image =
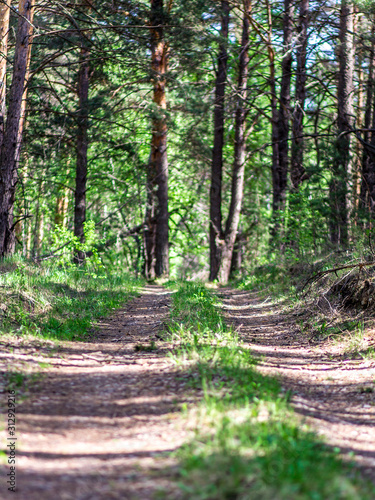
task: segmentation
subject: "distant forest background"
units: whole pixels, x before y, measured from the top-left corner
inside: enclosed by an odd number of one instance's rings
[[[117,264],[151,280],[159,276],[207,278],[225,283],[229,278],[270,262],[293,264],[333,252],[358,252],[371,257],[375,198],[375,5],[373,1],[245,0],[58,1],[0,0],[0,148],[0,256],[6,257],[15,253],[39,262],[50,259],[80,264],[88,259]]]

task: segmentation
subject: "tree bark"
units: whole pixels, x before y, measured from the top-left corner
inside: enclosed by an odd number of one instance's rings
[[[153,100],[156,106],[156,116],[152,122],[152,130],[151,149],[147,175],[147,205],[145,221],[145,275],[148,280],[152,280],[158,277],[169,277],[169,229],[168,224],[169,220],[168,207],[168,170],[167,147],[166,94],[166,74],[168,63],[168,48],[164,38],[163,26],[164,22],[164,11],[163,0],[151,0],[151,7],[150,22],[153,27],[150,31],[151,35],[151,58],[152,78],[154,83]]]
[[[7,61],[8,41],[10,10],[10,0],[7,0],[7,3],[1,3],[0,6],[0,149],[3,141],[6,110],[6,71]]]
[[[86,201],[87,179],[87,164],[88,142],[88,125],[89,127],[88,112],[89,80],[89,62],[90,52],[87,46],[87,41],[83,38],[81,49],[80,58],[80,64],[78,76],[78,89],[79,105],[77,123],[77,144],[76,149],[77,155],[76,166],[75,189],[74,224],[74,234],[82,244],[84,241],[84,224],[86,220]],[[77,264],[83,263],[85,259],[85,254],[82,250],[77,250],[74,260]]]
[[[339,51],[339,69],[337,93],[338,97],[338,109],[337,124],[338,134],[330,188],[332,214],[331,227],[331,242],[337,245],[347,246],[349,230],[349,216],[351,201],[351,192],[352,180],[350,146],[351,148],[351,134],[346,132],[352,131],[353,117],[353,85],[354,63],[354,47],[353,24],[354,12],[353,3],[348,0],[342,0],[340,12]]]
[[[273,192],[272,207],[273,216],[275,216],[280,206],[281,193],[280,188],[279,163],[279,151],[278,128],[278,102],[276,90],[276,79],[275,56],[272,39],[272,13],[270,1],[266,0],[267,16],[268,22],[267,47],[269,62],[269,83],[271,99],[271,130],[272,152],[272,188]],[[276,224],[272,229],[272,237],[274,237],[277,231]]]
[[[56,207],[55,211],[54,222],[55,226],[58,226],[62,228],[66,228],[67,222],[67,216],[69,201],[69,189],[66,187],[62,187],[56,200]]]
[[[34,258],[38,258],[41,252],[44,235],[44,219],[43,202],[45,191],[45,180],[43,175],[43,177],[39,184],[37,204],[36,206],[34,224],[34,230],[33,232],[34,238],[32,256]]]
[[[16,186],[18,178],[18,159],[22,135],[24,108],[24,103],[26,96],[25,85],[27,81],[33,25],[34,0],[19,0],[19,17],[17,30],[15,51],[12,81],[9,94],[9,103],[0,157],[0,258],[13,253],[15,248],[15,238],[13,212]]]
[[[364,146],[362,160],[362,177],[360,199],[362,209],[368,212],[371,217],[375,209],[375,160],[374,155],[368,147]],[[373,121],[375,122],[374,103],[374,97],[375,87],[374,83],[375,69],[375,18],[372,25],[371,38],[372,41],[369,61],[369,65],[366,94],[366,100],[364,122],[363,124],[365,131],[363,136],[364,144],[371,144],[375,139],[375,133],[368,132]]]
[[[361,176],[363,149],[360,141],[356,140],[356,146],[355,163],[353,169],[353,197],[354,205],[353,209],[354,215],[354,224],[357,225],[358,219],[358,211],[360,200]],[[363,119],[364,97],[364,81],[363,58],[362,50],[358,55],[358,96],[357,105],[356,128],[361,130],[363,127]]]
[[[277,170],[275,177],[277,179],[276,186],[276,193],[277,197],[275,205],[276,210],[285,210],[287,186],[289,157],[289,148],[288,144],[289,136],[290,104],[291,70],[292,72],[292,49],[293,23],[294,5],[292,0],[284,0],[283,37],[283,47],[282,70],[279,107],[277,126],[278,130],[277,134],[279,145],[278,165],[274,165]]]
[[[229,212],[225,230],[224,239],[221,245],[221,256],[218,275],[218,279],[221,284],[226,284],[229,278],[234,247],[236,239],[242,205],[244,181],[246,150],[245,125],[247,112],[246,107],[249,55],[248,56],[249,42],[249,20],[247,15],[250,9],[250,0],[244,0],[244,5],[245,11],[243,19],[242,35],[241,42],[241,52],[239,62],[239,71],[237,91],[237,99],[235,121],[235,132],[234,161],[232,175],[231,200]]]
[[[296,56],[297,63],[296,76],[295,104],[293,113],[292,132],[291,165],[291,181],[294,189],[298,190],[299,186],[306,178],[306,171],[303,164],[304,156],[304,142],[303,138],[304,128],[303,123],[306,94],[306,55],[308,39],[309,13],[309,0],[300,0],[299,6],[298,33]]]
[[[81,41],[78,76],[78,95],[77,132],[76,155],[75,197],[74,202],[74,234],[82,244],[85,242],[84,227],[86,220],[86,198],[87,184],[88,162],[88,152],[89,140],[88,136],[89,124],[89,99],[90,77],[90,50],[88,36],[86,32],[81,32]],[[75,264],[82,264],[85,260],[86,254],[81,250],[77,249],[75,253],[74,260]],[[84,0],[84,4],[87,14],[91,13],[92,5],[92,0]]]
[[[225,103],[225,90],[227,74],[228,53],[227,49],[229,25],[229,4],[226,0],[222,0],[221,5],[221,27],[218,60],[218,67],[216,76],[215,91],[214,114],[214,139],[211,170],[210,207],[210,272],[209,277],[210,281],[214,281],[218,276],[221,258],[222,241],[224,237],[222,226],[222,214],[221,210],[222,188],[223,151],[224,139]]]
[[[230,273],[230,279],[236,277],[241,270],[242,266],[242,260],[244,255],[246,240],[245,233],[244,235],[240,229],[237,232],[236,239],[234,245],[232,257]]]

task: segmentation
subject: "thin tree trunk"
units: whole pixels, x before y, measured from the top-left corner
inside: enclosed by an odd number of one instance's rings
[[[13,253],[15,248],[13,212],[16,186],[18,178],[18,160],[23,123],[23,100],[25,100],[25,88],[30,60],[30,49],[33,25],[34,0],[19,0],[19,17],[17,30],[15,51],[12,81],[9,94],[9,103],[0,158],[0,257]]]
[[[218,275],[220,265],[223,236],[221,206],[222,192],[222,179],[223,157],[224,133],[225,109],[225,90],[227,74],[228,53],[227,49],[229,25],[229,3],[225,0],[221,1],[221,30],[220,34],[221,40],[219,45],[218,66],[216,77],[215,90],[214,115],[214,140],[212,157],[210,199],[210,272],[209,277],[210,281],[214,281]]]
[[[0,149],[3,141],[6,110],[6,71],[7,61],[8,41],[10,10],[10,0],[6,0],[8,2],[0,4]]]
[[[362,177],[360,197],[361,204],[361,208],[368,211],[370,215],[374,211],[375,203],[375,167],[371,152],[368,147],[363,147],[362,166]],[[366,100],[364,122],[364,127],[365,131],[363,137],[365,145],[371,142],[373,134],[368,131],[371,128],[374,103],[374,95],[375,87],[374,83],[375,69],[375,19],[373,19],[371,35],[371,50],[370,54],[368,76],[366,94]]]
[[[296,54],[297,65],[296,76],[295,105],[293,114],[292,135],[291,162],[291,180],[293,188],[298,190],[300,184],[306,177],[306,171],[303,164],[304,156],[304,142],[303,138],[304,128],[303,123],[306,94],[306,55],[308,39],[309,13],[309,0],[300,0],[299,6],[298,35]]]
[[[82,41],[78,79],[78,89],[79,105],[77,125],[77,153],[75,187],[74,227],[74,233],[81,243],[84,243],[84,224],[86,220],[86,201],[87,179],[87,164],[88,142],[88,125],[89,127],[88,112],[89,80],[89,70],[90,72],[89,62],[90,52],[87,43],[82,34]],[[85,259],[85,253],[80,250],[76,252],[74,260],[77,264],[83,263]]]
[[[28,229],[30,225],[30,220],[31,219],[27,218],[22,221],[22,256],[26,258],[29,257],[27,252],[28,236]],[[22,183],[25,188],[28,178],[28,161],[26,161],[23,170]],[[28,206],[27,201],[25,196],[22,205],[24,215],[27,213]]]
[[[294,5],[292,0],[284,0],[283,37],[283,47],[282,70],[278,121],[277,125],[278,129],[279,153],[278,159],[279,161],[277,168],[278,169],[277,176],[278,187],[277,191],[278,197],[277,206],[277,210],[285,211],[289,157],[289,149],[288,145],[289,133],[290,107],[290,92],[291,82],[292,60],[292,48],[293,25]]]
[[[349,216],[351,205],[351,192],[352,180],[350,148],[351,144],[351,133],[345,133],[352,129],[353,117],[353,84],[354,62],[354,45],[353,26],[354,10],[352,2],[348,0],[342,0],[340,13],[339,52],[338,99],[338,116],[337,121],[338,135],[330,189],[332,213],[331,230],[331,242],[338,245],[347,246],[349,230]]]
[[[362,158],[362,145],[358,139],[356,142],[356,157],[355,166],[353,170],[353,183],[354,215],[355,219],[353,224],[357,225],[358,217],[358,211],[360,199],[361,178]],[[363,118],[364,96],[363,92],[364,84],[363,57],[361,52],[358,56],[358,101],[357,106],[356,129],[362,129],[363,125]]]
[[[63,187],[61,192],[57,198],[56,203],[56,209],[55,213],[54,222],[56,226],[60,226],[61,228],[65,228],[67,224],[67,216],[69,200],[69,190],[67,187]]]
[[[169,273],[169,229],[168,224],[169,220],[168,207],[168,170],[167,147],[166,96],[166,74],[168,62],[168,50],[163,31],[164,15],[163,0],[151,0],[151,8],[150,23],[154,28],[150,29],[151,37],[151,62],[154,85],[153,100],[157,108],[157,114],[152,123],[152,135],[150,156],[147,175],[147,205],[145,221],[145,275],[148,280],[152,280],[156,277],[167,277]]]
[[[247,14],[250,9],[250,0],[244,0],[244,6],[245,10],[243,22],[241,45],[241,52],[239,62],[239,72],[237,92],[237,102],[235,120],[235,133],[234,160],[232,177],[231,200],[229,212],[225,230],[224,241],[222,244],[221,255],[218,277],[220,283],[226,284],[229,278],[234,246],[238,229],[242,204],[244,180],[246,149],[245,126],[247,112],[246,111],[247,86],[249,57],[248,53],[249,45],[249,20]]]
[[[273,191],[272,208],[274,218],[280,208],[281,194],[279,168],[279,148],[278,125],[278,120],[279,116],[278,111],[278,101],[276,91],[276,79],[275,56],[272,40],[272,14],[270,0],[266,0],[268,24],[267,46],[269,61],[269,82],[271,98],[271,129],[272,151],[272,187]],[[278,225],[277,223],[273,225],[271,233],[272,238],[274,238],[278,230]]]
[[[371,127],[372,131],[368,135],[366,144],[364,149],[367,149],[366,164],[366,176],[365,178],[367,194],[367,205],[369,214],[370,224],[370,228],[374,227],[373,226],[373,220],[375,213],[375,146],[375,101],[373,98],[372,109],[372,125]]]
[[[39,189],[39,194],[36,208],[35,217],[34,240],[33,247],[33,251],[32,253],[34,258],[39,256],[41,252],[44,235],[44,217],[43,204],[45,187],[45,183],[44,179],[40,182]]]

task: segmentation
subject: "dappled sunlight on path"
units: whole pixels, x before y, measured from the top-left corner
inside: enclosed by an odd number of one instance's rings
[[[42,349],[20,348],[12,352],[4,352],[2,362],[38,363],[42,359],[50,364],[40,381],[32,387],[29,397],[17,406],[17,492],[11,497],[18,500],[33,500],[70,499],[74,500],[117,499],[152,499],[159,488],[172,488],[166,475],[161,476],[158,471],[173,465],[173,460],[163,456],[163,452],[174,450],[186,440],[187,434],[179,420],[181,402],[189,401],[184,381],[176,378],[176,368],[168,356],[169,349],[167,342],[152,351],[151,341],[158,343],[158,335],[168,314],[170,293],[160,287],[148,285],[141,295],[111,317],[104,319],[97,325],[98,331],[89,342],[64,342],[46,358]]]
[[[340,448],[344,456],[349,456],[354,453],[357,462],[365,473],[375,481],[375,391],[375,360],[347,359],[343,356],[335,356],[318,345],[310,346],[307,335],[302,335],[293,318],[282,314],[280,304],[271,304],[269,300],[261,301],[254,292],[223,289],[219,294],[223,301],[223,307],[227,320],[238,332],[240,337],[258,359],[258,366],[262,373],[274,375],[280,378],[284,390],[292,390],[292,402],[295,409],[318,433],[324,435],[329,444]]]

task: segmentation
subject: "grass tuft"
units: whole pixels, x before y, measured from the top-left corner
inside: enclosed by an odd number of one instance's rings
[[[136,352],[152,352],[157,350],[158,349],[154,341],[151,341],[149,345],[141,344],[142,343],[135,345],[135,347],[134,348]]]

